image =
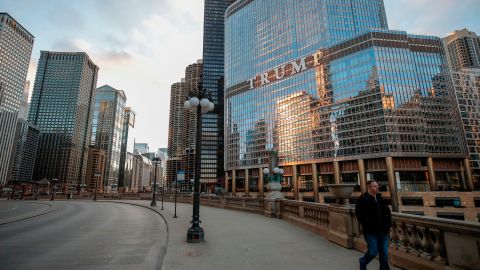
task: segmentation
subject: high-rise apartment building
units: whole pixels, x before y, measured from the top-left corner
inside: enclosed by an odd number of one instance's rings
[[[123,114],[123,120],[122,141],[120,159],[119,175],[118,186],[121,187],[126,187],[126,172],[131,166],[128,157],[127,153],[134,153],[134,144],[135,136],[134,138],[135,116],[136,116],[135,111],[132,110],[131,107],[125,107]]]
[[[103,180],[104,190],[108,192],[112,187],[118,187],[118,183],[120,167],[122,140],[124,125],[124,110],[126,102],[126,97],[124,91],[116,89],[108,85],[97,88],[95,96],[95,104],[93,116],[90,144],[96,148],[105,150],[106,154],[106,162]]]
[[[181,79],[183,81],[172,84],[171,88],[170,99],[169,125],[168,142],[168,152],[169,160],[167,161],[166,182],[170,184],[176,181],[177,176],[177,172],[181,170],[183,147],[183,141],[184,135],[183,135],[185,120],[185,115],[186,113],[183,104],[185,100],[185,79]]]
[[[203,58],[203,87],[211,92],[212,96],[211,100],[215,105],[214,111],[202,115],[202,127],[210,126],[208,131],[202,131],[201,146],[201,158],[200,179],[201,183],[208,183],[213,186],[219,179],[223,178],[224,169],[223,166],[223,157],[224,153],[223,148],[223,125],[223,102],[224,98],[223,94],[224,82],[224,17],[227,7],[236,1],[234,0],[205,0],[204,13]]]
[[[470,163],[473,175],[474,186],[476,190],[480,190],[480,69],[460,69],[462,70],[452,71],[452,77],[459,111],[461,116],[468,149],[470,156]]]
[[[34,39],[34,37],[13,18],[8,13],[0,13],[0,124],[0,165],[0,185],[4,185],[8,180],[8,164],[11,159],[12,149],[15,143],[15,135],[20,104],[24,90]]]
[[[452,33],[443,39],[445,45],[450,66],[454,70],[459,70],[463,68],[480,68],[480,37],[476,33],[472,32],[467,29],[463,29],[461,30],[457,30]]]
[[[365,192],[367,180],[377,179],[395,211],[402,210],[402,194],[414,191],[459,190],[472,190],[472,184],[467,151],[460,124],[460,116],[456,107],[447,61],[440,38],[428,36],[410,35],[404,31],[388,31],[383,0],[292,1],[258,0],[240,0],[227,9],[225,25],[225,160],[227,184],[232,193],[251,192],[250,183],[257,181],[259,190],[263,190],[263,168],[268,166],[271,150],[277,153],[280,167],[284,169],[282,185],[290,198],[324,202],[324,196],[318,196],[321,188],[334,183],[356,183]]]
[[[39,144],[34,173],[34,180],[40,180],[44,178],[49,180],[58,179],[64,188],[75,188],[84,181],[85,177],[89,144],[95,99],[95,92],[97,80],[98,68],[90,59],[86,53],[58,52],[42,51],[38,64],[29,113],[28,120],[39,128],[40,132]]]
[[[196,93],[202,84],[202,75],[203,65],[201,59],[195,63],[188,66],[185,71],[185,77],[182,82],[173,84],[171,89],[170,110],[170,116],[169,121],[170,125],[169,136],[167,170],[166,181],[170,183],[176,180],[177,172],[182,170],[185,174],[185,181],[189,183],[194,179],[195,167],[195,161],[197,122],[197,117],[196,112],[187,111],[184,107],[184,103],[189,93]],[[203,134],[211,136],[215,135],[215,123],[207,122],[202,123]],[[206,150],[206,152],[202,150],[202,157],[207,158],[215,154],[214,150]],[[216,170],[212,163],[211,168],[205,167],[204,172],[216,173]],[[203,179],[201,179],[202,184],[207,182]],[[208,152],[209,156],[205,156]]]

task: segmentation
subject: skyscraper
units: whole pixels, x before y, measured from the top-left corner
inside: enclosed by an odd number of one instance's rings
[[[122,140],[124,125],[124,110],[126,101],[126,97],[124,91],[116,89],[108,85],[97,88],[95,96],[95,104],[93,116],[90,144],[98,149],[103,149],[106,154],[106,162],[103,180],[104,190],[109,191],[113,187],[118,186],[118,182],[120,167]]]
[[[33,173],[37,151],[39,136],[39,129],[24,119],[18,118],[15,139],[16,139],[15,144],[12,150],[12,154],[10,162],[10,172],[9,181],[28,182],[32,181]]]
[[[25,85],[19,108],[18,119],[21,119],[26,120],[28,116],[29,105],[28,100],[30,85],[30,81],[26,81]]]
[[[0,165],[0,186],[7,182],[8,164],[11,159],[12,149],[15,142],[15,134],[19,109],[23,93],[34,40],[33,36],[7,13],[0,13],[0,124]]]
[[[49,180],[58,179],[64,188],[74,188],[81,183],[85,178],[87,159],[95,97],[95,91],[97,80],[98,68],[90,59],[86,53],[56,52],[42,51],[38,64],[29,113],[28,120],[39,128],[40,132],[39,146],[34,173],[34,180],[40,180],[45,178]]]
[[[201,183],[208,183],[212,184],[216,183],[218,179],[223,177],[224,172],[223,165],[223,101],[224,55],[224,16],[226,9],[236,0],[205,0],[204,17],[203,61],[203,87],[211,91],[212,97],[210,100],[215,104],[215,109],[213,112],[202,114],[202,127],[209,127],[208,131],[202,131],[201,162],[201,172],[200,179]]]
[[[118,187],[125,187],[126,185],[125,178],[128,177],[126,172],[130,167],[128,157],[127,153],[134,153],[134,139],[135,117],[136,116],[135,111],[132,110],[131,107],[125,107],[123,114],[123,120],[122,141],[120,159],[119,176],[119,180]]]
[[[480,37],[478,37],[476,33],[472,32],[467,29],[463,29],[461,30],[457,30],[452,33],[443,39],[445,45],[450,66],[454,70],[459,70],[463,68],[480,68]]]
[[[185,175],[185,180],[188,182],[194,178],[195,169],[196,123],[197,117],[196,113],[185,110],[184,103],[189,93],[196,93],[202,84],[202,77],[203,65],[202,60],[198,60],[197,62],[188,66],[185,71],[185,77],[182,82],[173,84],[171,88],[170,110],[169,123],[170,125],[168,147],[168,154],[169,158],[167,165],[166,182],[174,182],[178,171],[184,171]],[[214,133],[209,133],[210,130],[215,131],[215,124],[210,122],[203,127],[206,135],[213,136]],[[206,168],[205,172],[215,173],[217,169],[213,168]],[[213,156],[215,152],[211,151],[202,151],[203,154],[208,153]]]
[[[462,119],[463,131],[464,129],[468,149],[470,156],[470,163],[473,175],[473,179],[476,191],[480,189],[480,68],[470,69],[463,68],[462,70],[452,71],[453,82],[456,95],[457,103]]]
[[[415,191],[473,189],[465,143],[460,125],[460,116],[455,105],[454,94],[442,42],[438,37],[411,35],[405,32],[388,30],[382,0],[344,0],[324,1],[302,0],[277,1],[273,0],[240,0],[227,9],[225,26],[225,142],[227,182],[233,193],[242,191],[248,193],[250,188],[249,181],[257,180],[262,190],[262,169],[269,165],[271,151],[278,152],[279,166],[284,169],[282,188],[292,191],[294,197],[319,202],[319,187],[329,184],[357,183],[365,193],[367,181],[373,179],[380,183],[384,191],[388,190],[394,211],[400,210],[398,192]]]
[[[134,154],[145,154],[150,152],[148,143],[134,143],[134,152],[137,152]]]

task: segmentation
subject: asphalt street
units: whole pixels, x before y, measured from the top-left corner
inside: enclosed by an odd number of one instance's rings
[[[7,219],[27,215],[41,211],[50,208],[49,204],[32,202],[26,203],[21,203],[18,201],[0,201],[0,219]]]
[[[51,207],[50,212],[34,217],[0,225],[0,269],[151,269],[161,269],[166,250],[167,240],[167,231],[165,223],[161,216],[151,210],[138,206],[106,202],[76,201],[57,201],[38,204],[19,201],[0,201],[0,219],[20,217],[30,213],[33,217],[36,212],[43,211],[45,207]]]

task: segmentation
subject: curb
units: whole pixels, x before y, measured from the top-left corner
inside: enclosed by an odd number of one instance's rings
[[[26,215],[18,217],[13,217],[13,218],[9,220],[3,221],[0,220],[0,225],[4,225],[14,223],[20,221],[29,219],[45,215],[56,211],[56,209],[55,209],[47,211],[43,212],[42,212],[32,215]],[[52,209],[52,205],[47,203],[35,202],[24,202],[27,203],[35,203],[39,204],[48,205],[50,209],[51,207]]]

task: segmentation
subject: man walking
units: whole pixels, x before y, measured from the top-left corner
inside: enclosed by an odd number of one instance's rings
[[[361,195],[358,199],[355,210],[357,218],[361,225],[364,237],[367,244],[368,250],[359,260],[360,264],[360,270],[365,270],[368,263],[376,257],[377,253],[379,254],[380,270],[389,270],[388,259],[388,254],[389,232],[392,225],[390,208],[389,208],[379,192],[379,186],[377,182],[373,180],[367,181],[367,192]]]

